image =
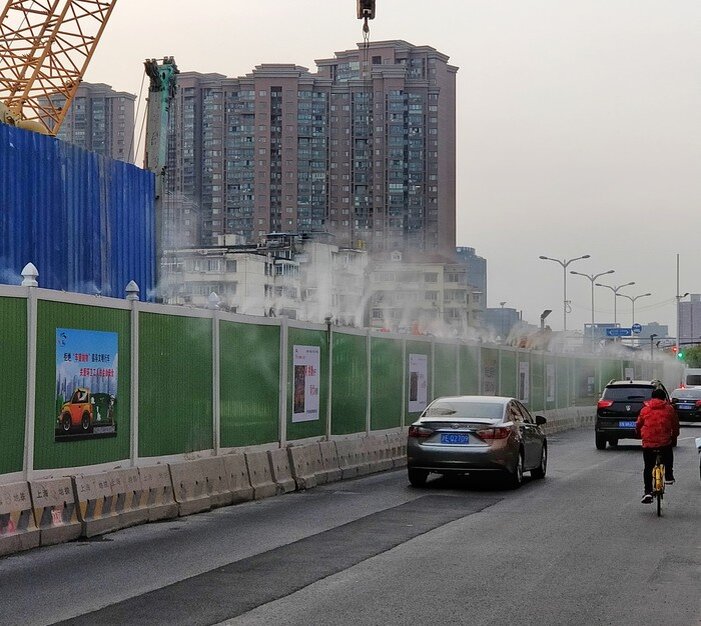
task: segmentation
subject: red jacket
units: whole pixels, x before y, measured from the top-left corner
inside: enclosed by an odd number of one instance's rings
[[[636,434],[642,438],[642,448],[655,448],[670,445],[679,434],[679,422],[674,409],[671,404],[663,399],[653,398],[645,403],[636,422]]]

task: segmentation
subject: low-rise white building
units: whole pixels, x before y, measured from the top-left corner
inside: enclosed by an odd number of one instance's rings
[[[245,314],[272,316],[285,315],[291,318],[322,322],[329,316],[336,324],[362,325],[367,255],[365,251],[346,249],[333,245],[303,239],[294,235],[273,236],[257,246],[244,245],[227,237],[218,246],[169,250],[165,252],[159,291],[159,296],[166,303],[207,307],[209,295],[213,292],[219,295],[221,309]]]
[[[369,276],[369,287],[370,297],[368,325],[372,327],[387,328],[394,331],[405,329],[436,334],[447,331],[457,335],[466,335],[470,328],[479,328],[482,307],[481,293],[467,283],[467,273],[465,265],[438,259],[431,261],[409,262],[404,261],[401,253],[397,251],[391,254],[389,260],[373,263]]]

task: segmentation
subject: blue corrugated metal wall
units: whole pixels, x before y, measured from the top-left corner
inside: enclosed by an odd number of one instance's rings
[[[31,262],[39,269],[39,285],[45,288],[124,298],[124,287],[132,279],[140,286],[142,299],[150,299],[155,285],[155,254],[154,177],[152,173],[123,162],[111,160],[54,138],[0,124],[0,283],[17,284],[21,281],[20,273],[26,263]]]

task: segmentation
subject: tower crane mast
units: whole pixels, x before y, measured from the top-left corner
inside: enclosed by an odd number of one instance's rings
[[[52,135],[57,133],[74,97],[117,0],[8,0],[0,14],[0,122],[22,126]]]

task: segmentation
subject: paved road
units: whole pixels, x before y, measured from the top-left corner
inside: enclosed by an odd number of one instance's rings
[[[662,520],[657,518],[653,506],[640,505],[642,460],[638,444],[596,452],[589,428],[551,436],[550,468],[545,481],[530,481],[519,491],[503,491],[494,482],[434,480],[422,490],[408,488],[403,471],[390,472],[172,521],[128,529],[94,540],[44,548],[0,560],[0,624],[49,624],[64,621],[73,624],[354,624],[574,624],[701,625],[701,484],[693,436],[701,436],[701,429],[684,428],[676,454],[677,484],[669,489]]]

